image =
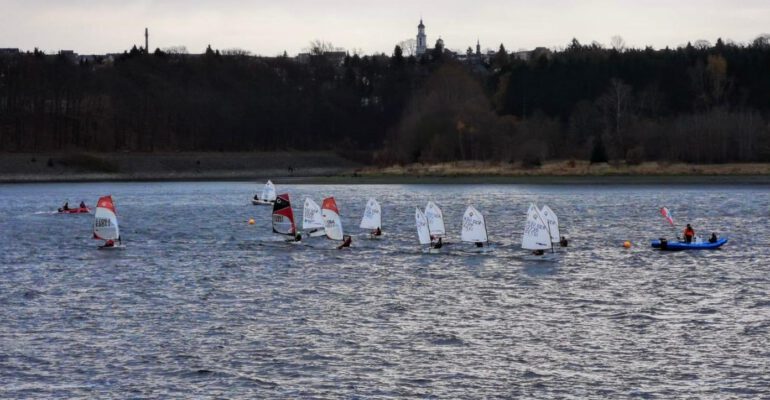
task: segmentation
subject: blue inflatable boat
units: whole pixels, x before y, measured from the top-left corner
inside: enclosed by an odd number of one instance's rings
[[[671,251],[692,250],[707,250],[716,249],[727,243],[728,239],[726,238],[720,238],[715,242],[694,242],[688,243],[681,241],[676,241],[670,242],[665,239],[655,240],[651,240],[651,246],[658,249]]]

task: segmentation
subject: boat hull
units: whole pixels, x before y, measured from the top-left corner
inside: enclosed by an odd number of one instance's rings
[[[76,208],[65,210],[62,209],[58,210],[58,213],[65,214],[81,214],[90,213],[90,209],[86,207],[84,208]]]
[[[728,239],[726,238],[721,238],[714,243],[706,242],[697,242],[689,243],[677,241],[675,242],[667,242],[659,240],[651,240],[651,247],[662,250],[669,251],[696,250],[712,250],[720,248],[723,245],[727,243]]]
[[[255,205],[259,205],[270,206],[274,205],[275,202],[271,201],[257,200],[252,200],[252,204]]]

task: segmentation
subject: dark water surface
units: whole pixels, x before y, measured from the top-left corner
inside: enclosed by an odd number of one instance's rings
[[[333,242],[317,238],[306,246],[286,245],[270,233],[270,209],[248,204],[258,185],[241,183],[89,183],[77,184],[0,185],[0,398],[253,398],[257,397],[288,398],[469,398],[492,397],[558,398],[761,398],[770,396],[770,266],[769,189],[762,186],[676,186],[376,185],[370,186],[278,185],[278,192],[290,191],[298,216],[304,197],[336,196],[347,233],[359,234],[358,224],[367,198],[374,195],[383,206],[385,241],[368,241],[356,236],[351,251],[332,251]],[[489,235],[497,247],[492,254],[472,255],[456,244],[444,255],[421,254],[416,244],[413,209],[433,199],[443,207],[451,242],[457,240],[464,206],[472,204],[487,216]],[[560,217],[562,229],[573,241],[555,263],[529,262],[517,245],[530,201],[549,205]],[[100,252],[91,236],[92,215],[48,214],[66,199],[91,205],[103,194],[114,195],[126,249]],[[661,204],[669,207],[678,223],[691,222],[698,232],[727,234],[731,240],[721,251],[665,253],[650,250],[648,240],[673,233],[657,212]],[[625,239],[635,244],[629,251],[620,246]]]

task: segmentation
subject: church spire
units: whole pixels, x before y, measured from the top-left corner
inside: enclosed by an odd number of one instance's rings
[[[425,27],[421,16],[420,21],[418,28],[418,33],[416,39],[416,53],[418,57],[426,53],[427,49],[427,37],[425,33]]]

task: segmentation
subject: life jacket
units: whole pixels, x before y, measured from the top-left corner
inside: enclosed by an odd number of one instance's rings
[[[688,237],[694,237],[695,233],[693,229],[691,228],[686,228],[684,231],[684,236]]]

